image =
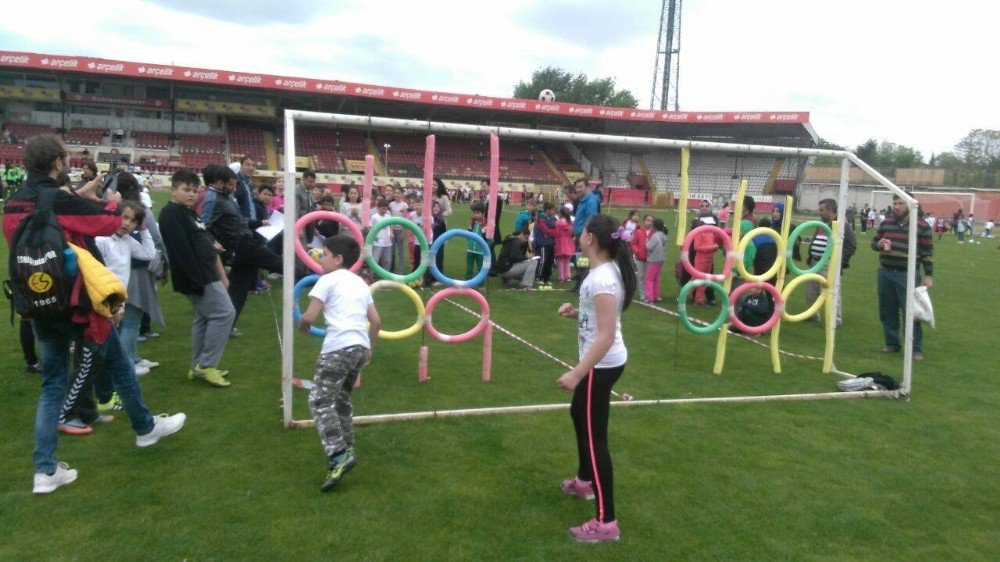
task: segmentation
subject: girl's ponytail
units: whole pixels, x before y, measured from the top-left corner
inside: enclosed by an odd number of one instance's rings
[[[622,279],[624,294],[623,310],[627,309],[637,289],[636,271],[628,241],[628,230],[619,225],[616,219],[608,215],[598,214],[590,218],[584,229],[594,235],[599,248],[608,251],[611,258],[617,265]]]

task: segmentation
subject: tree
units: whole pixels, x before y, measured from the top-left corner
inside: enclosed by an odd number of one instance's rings
[[[582,72],[575,75],[560,68],[546,67],[534,71],[529,82],[521,81],[515,86],[513,96],[520,99],[536,99],[542,90],[549,89],[555,92],[557,101],[590,105],[636,108],[639,102],[629,90],[616,90],[615,78],[609,77],[590,80]]]
[[[821,156],[814,159],[814,165],[819,166],[840,166],[841,158],[834,156]],[[846,148],[821,137],[815,148],[829,150],[843,150]]]
[[[988,168],[995,170],[1000,168],[1000,130],[974,129],[955,145],[955,152],[963,161],[966,166]]]

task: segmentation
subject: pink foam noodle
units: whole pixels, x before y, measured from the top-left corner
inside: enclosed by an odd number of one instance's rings
[[[424,192],[422,204],[422,216],[424,233],[429,242],[432,237],[433,224],[432,211],[432,203],[435,189],[434,174],[435,149],[436,139],[434,135],[428,135],[426,139],[425,159],[424,168]]]
[[[365,166],[362,193],[362,226],[366,228],[370,227],[371,213],[371,204],[374,173],[374,156],[370,155],[365,155]]]
[[[359,373],[358,377],[355,382],[353,388],[356,389],[360,388],[361,384],[361,374]]]
[[[331,220],[337,222],[349,231],[355,238],[361,248],[365,248],[365,239],[359,227],[348,217],[337,212],[325,211],[313,211],[306,214],[297,220],[294,227],[295,231],[294,247],[296,255],[310,270],[320,275],[324,273],[319,263],[309,256],[299,237],[301,237],[306,225],[318,220]],[[364,259],[359,259],[349,270],[356,274],[364,264]]]
[[[495,134],[490,134],[490,165],[489,188],[486,238],[489,243],[493,240],[495,229],[497,199],[499,187],[499,137]]]
[[[426,382],[430,378],[428,375],[428,356],[429,352],[427,346],[421,346],[419,354],[418,373],[418,378],[420,383]]]
[[[493,324],[488,322],[484,334],[483,363],[482,380],[488,383],[491,379],[492,347]]]

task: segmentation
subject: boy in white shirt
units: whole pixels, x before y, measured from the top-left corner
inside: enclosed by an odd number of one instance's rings
[[[141,203],[130,201],[124,203],[122,215],[122,225],[116,233],[109,237],[96,237],[95,242],[103,257],[106,266],[127,288],[130,277],[132,259],[151,260],[156,257],[157,252],[150,233],[144,224],[145,208]],[[143,313],[142,309],[126,302],[124,314],[119,326],[119,330],[126,353],[135,366],[136,375],[141,376],[149,373],[150,369],[158,365],[158,363],[139,358],[137,350],[138,336]],[[132,237],[132,233],[138,227],[141,243]]]
[[[383,228],[378,233],[373,248],[373,259],[384,269],[388,271],[391,267],[393,256],[393,235],[390,228]],[[389,210],[389,204],[386,199],[380,198],[377,203],[377,209],[372,215],[370,224],[373,229],[379,221],[384,220],[392,216]]]
[[[380,330],[380,320],[369,288],[363,279],[348,269],[360,258],[360,248],[353,237],[346,235],[336,235],[325,240],[323,254],[317,258],[325,273],[309,293],[310,304],[298,323],[299,330],[308,334],[312,324],[322,310],[326,326],[326,334],[316,368],[313,388],[310,392],[309,404],[325,451],[329,458],[329,468],[320,490],[325,492],[333,489],[339,480],[357,463],[353,445],[351,393],[363,367],[371,360],[374,342]]]

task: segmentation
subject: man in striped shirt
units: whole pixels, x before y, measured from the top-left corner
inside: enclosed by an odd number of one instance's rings
[[[849,266],[850,260],[856,250],[856,239],[851,223],[847,221],[841,226],[844,230],[843,242],[841,250],[841,275]],[[808,252],[807,263],[810,267],[819,262],[827,250],[828,242],[826,232],[818,229],[814,233]],[[830,226],[837,217],[838,208],[836,200],[827,198],[819,201],[819,213],[821,221]],[[807,282],[805,288],[806,307],[811,307],[821,294],[822,288],[818,282]],[[842,324],[842,297],[836,301],[835,312],[835,325],[839,328]],[[829,279],[829,272],[830,264],[826,263],[817,273],[825,278]],[[817,313],[816,318],[820,319],[821,315]]]
[[[879,252],[880,266],[878,270],[877,285],[880,317],[885,337],[885,346],[881,351],[885,353],[897,353],[900,349],[900,315],[905,315],[906,294],[914,289],[908,287],[906,281],[909,238],[909,220],[917,220],[917,262],[916,283],[921,284],[920,266],[923,266],[924,275],[922,283],[928,289],[932,287],[933,261],[933,243],[932,232],[928,224],[918,217],[911,217],[906,202],[894,195],[891,215],[882,222],[872,241],[872,249]],[[923,361],[921,324],[915,321],[913,333],[913,360]]]

